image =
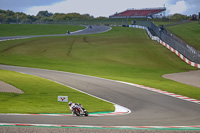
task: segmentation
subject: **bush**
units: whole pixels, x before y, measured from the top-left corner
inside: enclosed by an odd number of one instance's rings
[[[177,20],[182,20],[189,19],[189,17],[185,15],[179,14],[175,14],[171,16],[170,19]]]

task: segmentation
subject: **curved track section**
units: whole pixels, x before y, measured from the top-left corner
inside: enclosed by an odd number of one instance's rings
[[[91,28],[85,27],[87,28],[82,30],[71,32],[71,34],[63,34],[47,35],[37,35],[21,36],[10,36],[0,37],[0,41],[5,41],[9,40],[22,39],[30,38],[41,37],[57,36],[61,36],[74,35],[82,35],[91,34],[102,33],[110,30],[111,28],[112,27],[104,26],[94,26]]]
[[[76,74],[65,72],[41,69],[21,67],[2,65],[0,65],[0,69],[10,70],[25,73],[42,77],[67,85],[85,92],[129,108],[132,112],[131,114],[119,116],[93,117],[81,117],[83,118],[76,117],[63,117],[33,116],[16,116],[0,115],[0,123],[33,123],[42,124],[64,124],[75,125],[73,124],[82,125],[84,122],[84,125],[107,126],[107,125],[112,126],[116,125],[121,126],[170,126],[174,125],[179,126],[199,125],[200,121],[200,105],[195,103],[190,102],[175,98],[147,90],[141,88],[118,82],[110,80],[95,77]]]
[[[4,65],[0,65],[0,69],[10,70],[25,73],[42,77],[55,81],[90,94],[104,99],[123,106],[126,107],[132,111],[132,113],[127,115],[97,117],[93,116],[89,117],[76,117],[68,116],[64,117],[56,116],[37,116],[15,115],[4,115],[0,114],[0,123],[21,123],[40,124],[44,124],[75,125],[73,124],[80,125],[105,126],[170,126],[174,125],[178,126],[182,126],[199,125],[200,121],[200,104],[198,104],[179,99],[144,89],[128,84],[100,78],[65,72],[41,69],[21,67]],[[100,33],[105,32],[111,29],[110,27],[102,26],[94,26],[92,29],[88,28],[84,30],[77,32],[72,33],[71,35],[78,35]],[[18,39],[18,37],[1,37],[0,40],[13,39]],[[43,35],[41,36],[26,36],[20,37],[20,39],[24,38],[37,37],[44,37]],[[46,35],[49,36],[64,36],[67,34],[61,34],[59,35]]]

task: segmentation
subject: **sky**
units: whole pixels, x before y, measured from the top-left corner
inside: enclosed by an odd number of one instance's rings
[[[137,9],[144,8],[166,7],[167,8],[166,15],[168,15],[176,13],[180,13],[186,15],[198,14],[200,11],[200,0],[0,0],[0,9],[5,10],[11,10],[15,12],[23,12],[27,14],[34,15],[38,15],[36,14],[40,11],[46,11],[46,10],[53,13],[70,13],[74,12],[82,14],[89,14],[95,17],[97,17],[102,16],[107,17],[116,13],[116,12],[120,12],[133,8]]]

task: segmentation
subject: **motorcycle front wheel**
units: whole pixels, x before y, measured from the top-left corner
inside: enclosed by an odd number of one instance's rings
[[[85,112],[85,116],[88,116],[88,112],[86,110]]]

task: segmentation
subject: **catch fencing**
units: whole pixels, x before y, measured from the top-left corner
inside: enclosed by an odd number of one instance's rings
[[[156,26],[153,22],[147,21],[136,21],[136,25],[139,25],[147,27],[151,29],[153,33],[154,34],[159,37],[162,41],[166,43],[174,49],[178,51],[180,53],[186,58],[195,63],[196,63],[200,64],[200,51],[199,51],[195,49],[189,45],[187,44],[183,41],[172,34],[167,30],[163,27],[162,26],[160,27]]]

